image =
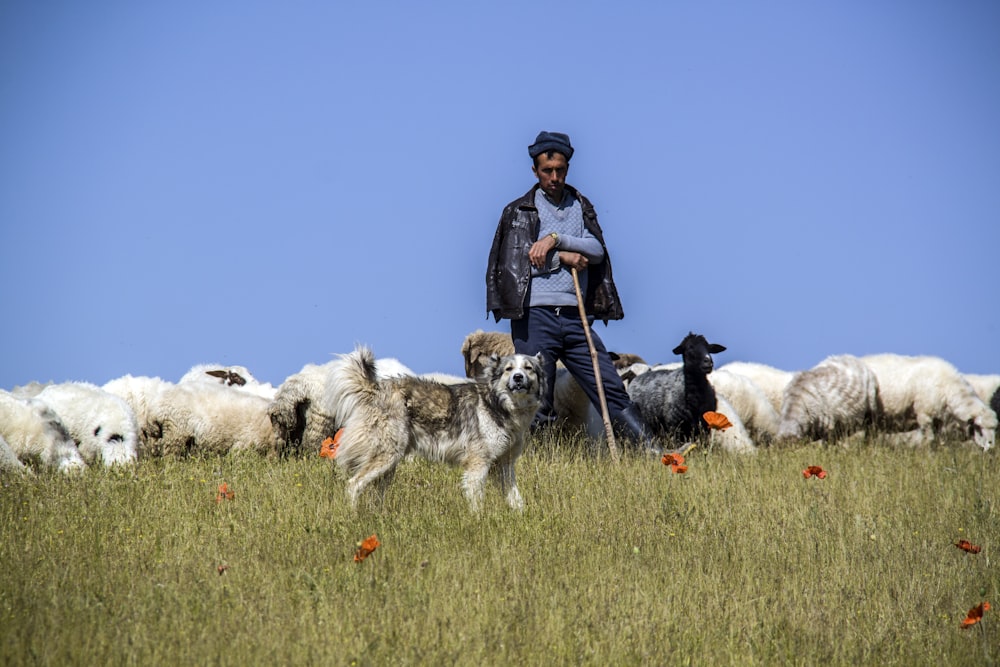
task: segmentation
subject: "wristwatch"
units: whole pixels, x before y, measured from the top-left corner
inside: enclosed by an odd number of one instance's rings
[[[558,246],[559,242],[559,236],[556,232],[552,232],[548,235],[554,240],[556,246]]]

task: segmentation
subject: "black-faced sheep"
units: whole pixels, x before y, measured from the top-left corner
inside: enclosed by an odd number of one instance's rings
[[[708,342],[704,336],[689,333],[672,352],[683,357],[683,364],[681,368],[669,370],[652,370],[638,376],[629,383],[627,390],[644,421],[659,435],[684,441],[706,432],[707,426],[703,418],[703,413],[717,411],[716,393],[706,376],[713,371],[714,363],[711,355],[725,351],[725,346]]]
[[[907,433],[909,439],[917,444],[929,444],[937,436],[957,436],[964,439],[970,438],[985,451],[993,447],[997,425],[997,414],[979,398],[972,386],[950,363],[937,357],[923,356],[916,357],[893,354],[881,354],[861,357],[877,377],[883,409],[882,425],[887,431]]]
[[[139,443],[137,422],[134,412],[125,400],[93,384],[82,382],[68,382],[45,387],[36,397],[53,409],[76,442],[80,453],[88,465],[100,462],[107,466],[130,464],[136,462]]]
[[[865,363],[851,355],[830,356],[810,369],[796,373],[785,388],[781,418],[777,434],[779,440],[807,439],[824,440],[848,437],[873,425],[880,410],[878,383],[875,375]]]

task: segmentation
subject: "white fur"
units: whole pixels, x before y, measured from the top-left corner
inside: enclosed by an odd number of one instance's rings
[[[827,358],[812,368],[795,374],[785,389],[778,438],[787,440],[801,438],[825,439],[848,437],[874,424],[879,412],[879,386],[876,376],[866,364],[856,357],[849,355],[835,355]]]
[[[777,434],[780,416],[762,389],[748,377],[720,368],[709,374],[708,379],[715,389],[718,397],[724,397],[734,410],[747,429],[756,435],[758,439],[770,439]]]
[[[101,462],[106,466],[130,464],[136,461],[138,446],[138,427],[134,413],[125,400],[92,384],[83,382],[69,382],[45,387],[36,397],[51,407],[59,417],[77,444],[80,454],[89,465]]]
[[[1000,374],[981,375],[979,374],[964,374],[963,376],[969,383],[983,402],[989,405],[993,396],[1000,388]]]
[[[723,414],[728,418],[732,426],[724,430],[716,429],[710,429],[709,441],[712,446],[718,446],[724,451],[740,454],[753,454],[757,453],[757,448],[738,412],[732,404],[723,396],[717,393],[717,407],[716,412]]]
[[[781,414],[784,388],[792,380],[793,373],[756,362],[729,362],[716,370],[723,370],[741,375],[748,378],[762,390],[777,414]]]
[[[0,474],[13,472],[22,473],[26,473],[30,470],[18,459],[17,455],[4,437],[0,434]]]
[[[174,384],[157,377],[126,375],[106,383],[102,388],[106,391],[124,400],[132,410],[137,424],[139,441],[137,452],[140,459],[154,454],[156,444],[162,437],[163,426],[160,420],[160,405],[162,394]]]
[[[54,411],[43,402],[33,398],[22,399],[0,389],[0,434],[19,460],[33,463],[68,473],[83,470],[86,465],[73,439]]]
[[[908,356],[892,354],[880,354],[861,357],[878,378],[885,427],[892,432],[910,432],[920,444],[931,443],[936,435],[953,434],[967,438],[971,429],[973,441],[985,451],[994,446],[997,416],[976,393],[972,386],[951,364],[940,358],[929,356]]]

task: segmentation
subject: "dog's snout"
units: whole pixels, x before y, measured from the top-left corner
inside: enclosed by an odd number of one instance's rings
[[[512,376],[513,381],[517,383],[523,383],[525,378],[524,379],[524,374],[521,372],[515,372]]]

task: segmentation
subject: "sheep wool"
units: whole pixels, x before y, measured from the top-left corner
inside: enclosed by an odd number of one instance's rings
[[[879,409],[879,388],[875,374],[859,358],[849,355],[830,356],[811,369],[796,373],[785,388],[780,422],[777,434],[779,441],[805,438],[822,440],[846,437],[873,424]]]
[[[0,435],[6,442],[18,460],[52,468],[64,473],[71,473],[85,469],[86,465],[74,441],[54,411],[43,402],[33,398],[22,399],[0,389]]]
[[[108,467],[136,462],[138,447],[138,426],[134,413],[125,400],[92,384],[81,382],[71,382],[47,386],[37,395],[37,399],[42,401],[52,408],[77,444],[80,453],[89,466],[99,462]]]

